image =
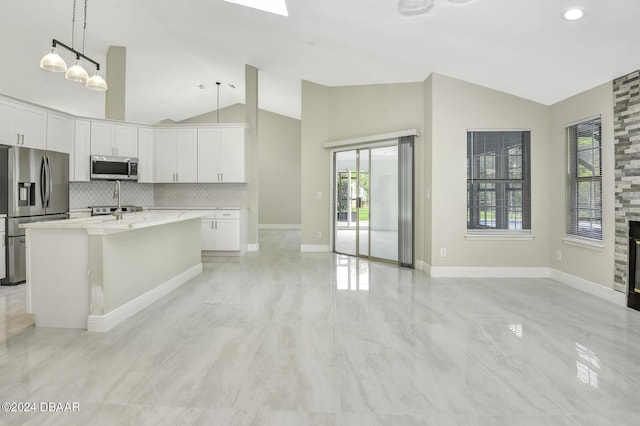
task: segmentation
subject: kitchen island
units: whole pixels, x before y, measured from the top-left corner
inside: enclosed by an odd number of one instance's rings
[[[201,217],[206,213],[195,211],[146,211],[126,214],[119,220],[112,216],[102,216],[33,223],[22,225],[26,229],[27,283],[26,292],[28,312],[34,313],[37,327],[79,328],[99,332],[107,331],[164,296],[202,272],[200,244]]]

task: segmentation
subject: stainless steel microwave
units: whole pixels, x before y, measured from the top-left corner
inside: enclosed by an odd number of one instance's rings
[[[92,155],[90,158],[90,162],[91,172],[90,176],[92,180],[121,180],[138,181],[138,159],[130,157],[119,157],[96,155]]]

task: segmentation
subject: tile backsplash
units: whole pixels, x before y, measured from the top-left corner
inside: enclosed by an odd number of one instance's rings
[[[235,207],[244,208],[248,207],[248,203],[247,190],[248,184],[237,184],[226,183],[222,184],[155,184],[154,191],[154,207]]]
[[[235,207],[244,208],[248,207],[247,184],[148,184],[123,181],[121,185],[121,205],[133,205],[147,207]],[[85,208],[89,206],[98,206],[115,205],[117,201],[113,200],[114,182],[108,181],[93,181],[89,182],[70,182],[70,209]]]
[[[89,182],[71,182],[69,185],[69,198],[70,209],[85,208],[89,206],[105,206],[116,205],[117,201],[113,198],[114,190],[114,182],[110,181],[93,181]],[[121,205],[153,206],[154,202],[154,184],[143,184],[123,181],[121,184]]]

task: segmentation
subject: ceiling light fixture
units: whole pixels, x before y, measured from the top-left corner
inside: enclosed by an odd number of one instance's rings
[[[287,17],[289,16],[285,0],[224,0],[224,1],[260,10],[276,14]]]
[[[429,12],[433,8],[434,4],[434,0],[398,0],[398,11],[400,15],[407,16],[412,16],[423,15]],[[476,0],[449,0],[449,3],[462,5],[468,3],[475,1]]]
[[[566,20],[573,21],[578,20],[584,17],[584,11],[578,8],[573,8],[568,10],[564,12],[564,17]]]
[[[53,72],[65,72],[65,78],[71,81],[85,83],[86,87],[92,90],[101,91],[109,90],[106,82],[102,77],[100,71],[100,64],[92,59],[84,55],[84,45],[87,17],[87,0],[84,3],[84,21],[82,41],[82,52],[75,49],[74,42],[76,7],[76,0],[74,0],[73,5],[72,30],[72,46],[70,47],[55,39],[52,40],[52,47],[50,53],[44,56],[40,62],[40,68]],[[74,65],[67,69],[67,65],[57,52],[57,46],[69,51],[75,55]],[[93,76],[89,78],[89,75],[82,65],[81,58],[95,65],[96,70]]]
[[[401,15],[406,16],[412,16],[424,14],[428,12],[433,6],[433,0],[399,0],[398,7],[398,11]]]

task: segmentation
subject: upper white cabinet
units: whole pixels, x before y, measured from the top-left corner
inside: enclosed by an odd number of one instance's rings
[[[75,123],[74,147],[70,156],[70,181],[87,182],[90,180],[90,147],[91,123],[86,120],[76,120]]]
[[[145,183],[150,183],[154,182],[154,151],[155,153],[154,144],[154,133],[152,128],[140,126],[138,130],[138,182]]]
[[[221,182],[246,182],[245,167],[245,131],[244,127],[221,127],[217,128],[202,128],[198,129],[198,182],[202,183]]]
[[[138,126],[119,124],[108,122],[91,121],[91,155],[99,155],[137,158],[138,154]]]
[[[45,110],[3,100],[0,100],[0,143],[5,144],[41,149],[46,149],[46,140],[47,114]]]
[[[65,153],[70,153],[73,151],[74,131],[74,120],[64,116],[52,113],[47,113],[47,120],[46,145],[47,150]]]
[[[198,163],[197,140],[197,130],[192,128],[166,128],[155,130],[155,182],[160,183],[193,183],[197,182],[197,167]]]

